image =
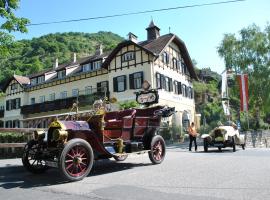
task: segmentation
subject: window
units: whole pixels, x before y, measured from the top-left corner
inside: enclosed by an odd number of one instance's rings
[[[10,110],[19,109],[21,105],[21,99],[19,98],[15,98],[17,99],[11,99],[6,101],[6,110],[9,111]]]
[[[5,122],[5,127],[8,128],[12,128],[12,121],[10,120]]]
[[[39,97],[39,103],[41,103],[45,102],[45,96],[43,95]]]
[[[185,64],[182,60],[181,65],[181,70],[182,74],[185,74]]]
[[[85,72],[92,70],[91,69],[91,64],[89,63],[82,66],[82,71]]]
[[[64,91],[60,93],[60,99],[68,98],[67,97],[67,91]]]
[[[108,81],[105,81],[97,83],[97,92],[108,92],[109,90],[109,82]]]
[[[85,95],[89,95],[92,94],[92,86],[86,86],[85,89]]]
[[[31,81],[31,85],[36,85],[37,81],[37,79],[36,78],[32,78]]]
[[[181,94],[182,93],[182,89],[181,82],[175,81],[174,82],[174,93],[177,94]]]
[[[167,77],[165,77],[165,89],[164,87],[165,91],[169,91],[169,78]]]
[[[162,62],[166,64],[170,63],[169,62],[169,54],[166,52],[164,52],[162,56]]]
[[[129,60],[134,60],[135,58],[135,53],[132,51],[128,52],[126,52],[126,53],[122,55],[122,62],[131,61]]]
[[[190,86],[188,89],[188,97],[191,99],[193,99],[193,90]]]
[[[165,91],[169,91],[169,92],[173,90],[172,79],[173,78],[165,77],[165,86],[164,84],[165,88],[164,86]]]
[[[161,89],[161,74],[160,73],[156,73],[156,87],[157,89]]]
[[[36,83],[40,84],[38,83],[43,83],[45,81],[45,77],[44,76],[40,76],[39,78],[38,76],[38,82]]]
[[[56,100],[55,99],[55,93],[51,93],[49,96],[49,100],[52,101]]]
[[[182,84],[182,94],[185,98],[186,96],[186,85]]]
[[[13,124],[13,128],[20,128],[20,121],[19,120],[15,120],[11,123]]]
[[[127,76],[123,75],[121,76],[120,76],[113,78],[113,84],[114,92],[122,92],[126,90],[126,77]]]
[[[143,76],[143,72],[137,72],[129,75],[130,89],[138,89],[142,88],[142,86],[144,78]]]
[[[73,89],[72,91],[72,95],[73,97],[77,97],[79,94],[79,89]]]
[[[11,90],[14,90],[18,88],[18,84],[17,83],[13,83],[11,86]]]
[[[15,108],[13,109],[19,109],[21,105],[21,99],[20,98],[16,98],[15,101]]]
[[[31,104],[35,104],[35,98],[31,98]]]
[[[102,61],[101,63],[101,60],[97,60],[99,61],[96,61],[92,63],[93,69],[94,70],[100,69]]]
[[[173,69],[176,69],[177,71],[178,67],[178,62],[176,58],[174,58],[172,59]]]
[[[65,70],[61,70],[63,71],[59,71],[58,74],[58,78],[64,78],[66,74]]]

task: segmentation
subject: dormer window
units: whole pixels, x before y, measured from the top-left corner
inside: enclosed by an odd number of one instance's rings
[[[45,76],[42,76],[38,77],[37,81],[38,80],[37,84],[38,83],[39,84],[44,82],[45,80]]]
[[[58,74],[58,78],[64,78],[66,74],[65,70],[61,70],[63,71],[59,71]]]
[[[166,64],[170,63],[169,62],[169,54],[166,52],[165,51],[162,55],[162,62]]]
[[[89,63],[85,64],[82,66],[82,71],[85,72],[92,70],[91,69],[91,64]]]
[[[100,60],[93,62],[92,65],[93,70],[97,70],[101,68],[102,61]]]
[[[128,52],[126,52],[126,53],[122,55],[122,62],[131,61],[129,60],[134,60],[135,58],[135,53],[132,51]]]
[[[37,79],[36,78],[32,78],[31,81],[31,85],[36,85],[37,83]]]

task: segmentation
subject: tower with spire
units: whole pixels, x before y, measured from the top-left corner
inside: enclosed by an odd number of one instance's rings
[[[147,32],[147,40],[153,40],[158,38],[159,36],[160,38],[160,28],[155,25],[153,19],[152,19],[148,27],[146,28]]]

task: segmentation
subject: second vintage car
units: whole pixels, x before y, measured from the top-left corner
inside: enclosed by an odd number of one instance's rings
[[[223,148],[229,147],[232,147],[234,153],[236,150],[236,145],[240,145],[244,150],[245,148],[245,137],[244,135],[240,135],[238,130],[235,124],[231,123],[232,124],[224,125],[226,126],[222,125],[217,127],[208,134],[204,134],[200,137],[203,139],[204,151],[207,152],[209,147],[215,147],[219,149],[220,152]]]

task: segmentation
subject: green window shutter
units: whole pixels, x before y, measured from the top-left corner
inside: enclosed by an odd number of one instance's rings
[[[114,92],[118,92],[118,83],[117,85],[118,81],[117,83],[117,77],[114,77],[113,80],[113,90]]]
[[[130,73],[129,78],[130,89],[134,89],[134,76],[135,75],[131,74]]]

